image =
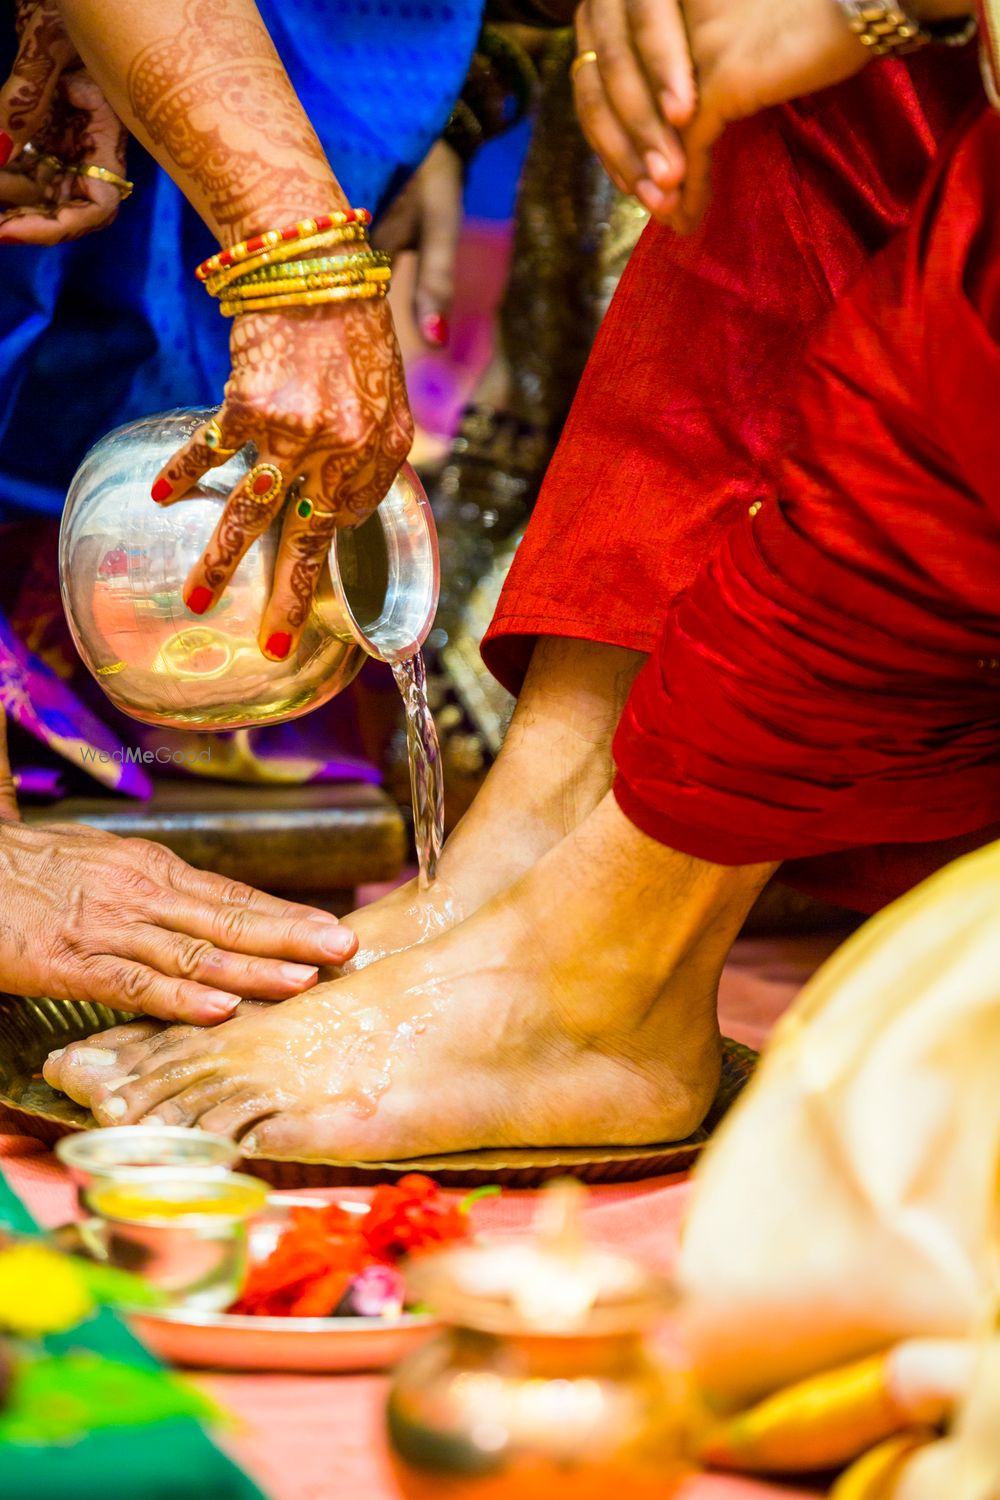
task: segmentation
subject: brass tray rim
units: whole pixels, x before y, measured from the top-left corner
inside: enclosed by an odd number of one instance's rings
[[[503,1172],[525,1172],[637,1164],[664,1161],[665,1171],[682,1171],[702,1153],[710,1141],[712,1130],[735,1096],[721,1099],[718,1094],[705,1121],[689,1138],[640,1146],[546,1147],[479,1148],[463,1152],[431,1154],[402,1159],[360,1160],[241,1152],[244,1162],[365,1174],[446,1173],[483,1176]],[[95,1128],[93,1120],[73,1120],[44,1107],[26,1106],[10,1096],[5,1082],[0,1082],[0,1106],[30,1119],[38,1120],[68,1133]],[[27,1002],[71,1010],[78,1009],[100,1010],[105,1013],[95,1031],[141,1018],[98,1007],[77,1007],[67,1001]],[[757,1057],[753,1049],[731,1038],[723,1037],[723,1068],[727,1057],[752,1062]],[[0,995],[0,1005],[5,998],[23,1001],[23,997]],[[91,1031],[71,1040],[83,1040]]]

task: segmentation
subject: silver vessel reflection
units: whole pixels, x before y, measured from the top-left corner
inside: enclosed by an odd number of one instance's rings
[[[357,529],[339,531],[299,646],[285,662],[270,662],[256,644],[261,613],[269,592],[279,532],[275,525],[251,547],[220,602],[204,618],[192,614],[183,603],[182,588],[214,528],[227,493],[255,459],[250,446],[207,475],[187,499],[162,510],[150,499],[150,486],[158,471],[210,413],[183,410],[149,418],[111,432],[87,454],[70,487],[60,533],[60,574],[64,608],[80,655],[116,707],[143,722],[187,730],[222,730],[274,723],[299,717],[333,698],[355,678],[367,654],[393,664],[416,653],[430,629],[438,598],[438,552],[431,511],[417,476],[405,465],[374,515]]]

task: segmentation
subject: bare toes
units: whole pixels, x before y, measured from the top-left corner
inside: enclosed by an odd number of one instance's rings
[[[279,1102],[273,1093],[269,1097],[259,1089],[244,1089],[229,1098],[218,1102],[215,1106],[204,1111],[197,1120],[199,1128],[217,1134],[238,1137],[249,1127],[259,1128],[258,1122],[267,1122],[279,1107]]]
[[[245,1156],[304,1159],[322,1159],[364,1160],[350,1127],[349,1112],[336,1110],[318,1114],[283,1109],[255,1126],[242,1139],[241,1148]]]
[[[139,1119],[158,1112],[158,1108],[163,1102],[176,1099],[190,1087],[208,1078],[211,1073],[211,1059],[193,1059],[186,1062],[168,1064],[123,1086],[124,1068],[117,1078],[109,1078],[92,1103],[93,1114],[102,1126],[136,1123]]]
[[[78,1103],[89,1104],[92,1096],[112,1077],[127,1072],[120,1064],[118,1049],[104,1047],[97,1040],[71,1044],[67,1049],[58,1049],[48,1057],[43,1068],[43,1076],[51,1086],[67,1094]]]
[[[159,1101],[153,1109],[154,1122],[162,1125],[206,1128],[201,1126],[201,1117],[204,1111],[210,1110],[228,1100],[229,1096],[235,1093],[238,1085],[221,1077],[212,1076],[197,1082],[173,1096]],[[143,1116],[143,1123],[149,1123],[149,1116]]]
[[[128,1044],[145,1040],[164,1031],[166,1027],[166,1022],[144,1019],[131,1021],[92,1035],[82,1043],[77,1043],[72,1045],[91,1045],[115,1049]]]

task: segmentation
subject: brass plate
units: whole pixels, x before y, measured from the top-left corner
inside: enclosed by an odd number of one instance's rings
[[[203,1369],[300,1373],[339,1373],[389,1369],[441,1327],[438,1320],[427,1314],[402,1314],[395,1318],[254,1316],[203,1312],[182,1308],[172,1310],[125,1312],[131,1328],[154,1354],[168,1363]],[[293,1207],[323,1205],[327,1199],[284,1196],[280,1200],[272,1198],[264,1214],[250,1226],[250,1261],[260,1262],[272,1251]],[[350,1213],[363,1213],[368,1204],[341,1200],[340,1206]]]
[[[717,1125],[752,1074],[757,1055],[750,1049],[726,1038],[720,1091],[703,1126],[684,1141],[637,1147],[540,1148],[482,1150],[397,1161],[360,1162],[343,1160],[303,1161],[257,1157],[247,1158],[245,1168],[279,1188],[359,1185],[397,1177],[408,1171],[426,1172],[447,1185],[497,1183],[516,1188],[536,1186],[550,1178],[569,1173],[590,1184],[636,1180],[684,1170],[696,1160]],[[0,1104],[22,1114],[25,1133],[50,1143],[70,1131],[91,1128],[96,1124],[88,1111],[52,1089],[39,1075],[48,1052],[134,1018],[99,1005],[45,999],[33,1000],[0,994]]]

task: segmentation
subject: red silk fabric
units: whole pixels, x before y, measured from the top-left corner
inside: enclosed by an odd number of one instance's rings
[[[974,48],[876,63],[846,84],[731,127],[715,149],[713,203],[702,229],[685,239],[654,225],[642,237],[609,312],[483,649],[488,666],[513,691],[519,687],[536,636],[543,634],[601,641],[650,652],[675,595],[689,586],[734,519],[765,494],[793,421],[791,374],[809,333],[860,269],[905,221],[941,141],[980,86]]]
[[[617,798],[629,817],[654,837],[689,853],[727,865],[807,856],[866,845],[964,839],[1000,819],[1000,202],[1000,117],[982,105],[929,181],[909,225],[853,285],[812,342],[794,387],[800,421],[772,495],[755,518],[744,517],[672,612],[655,653],[637,681],[616,738]]]

